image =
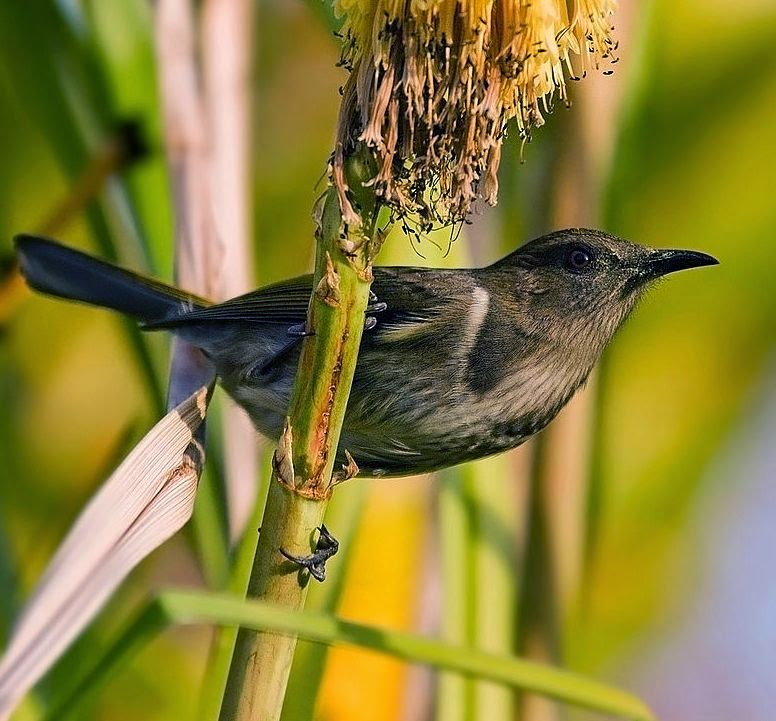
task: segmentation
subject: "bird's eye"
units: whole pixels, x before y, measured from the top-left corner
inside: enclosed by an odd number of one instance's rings
[[[593,258],[592,254],[589,250],[582,248],[574,248],[566,255],[565,264],[566,268],[574,272],[581,272],[586,270],[591,266]]]

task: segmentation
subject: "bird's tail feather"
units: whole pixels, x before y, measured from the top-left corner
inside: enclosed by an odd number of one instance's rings
[[[14,238],[21,271],[30,287],[47,294],[113,309],[134,317],[143,322],[159,321],[170,315],[180,311],[182,305],[201,307],[209,305],[207,301],[152,279],[134,273],[48,239],[30,235],[19,235]]]

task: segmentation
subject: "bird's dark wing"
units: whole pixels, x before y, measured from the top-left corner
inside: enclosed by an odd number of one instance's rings
[[[150,329],[173,329],[186,325],[212,322],[219,323],[280,324],[293,325],[305,322],[308,304],[312,288],[312,275],[305,275],[267,286],[227,301],[202,308],[181,308],[179,312],[162,320],[148,323],[143,327]]]
[[[186,325],[213,322],[217,323],[282,324],[290,326],[304,323],[312,288],[312,275],[305,275],[268,286],[224,302],[204,307],[182,307],[174,314],[160,320],[147,323],[144,327],[148,329],[173,329]],[[439,272],[413,268],[396,267],[392,268],[375,268],[372,289],[377,298],[377,303],[385,303],[387,307],[374,314],[378,324],[373,332],[412,329],[433,318],[445,300],[444,285],[436,281]]]

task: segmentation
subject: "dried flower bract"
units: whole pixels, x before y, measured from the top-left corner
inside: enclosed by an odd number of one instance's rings
[[[611,22],[615,0],[338,0],[338,10],[345,17],[343,62],[352,72],[344,91],[332,172],[347,217],[350,213],[342,170],[344,159],[359,141],[373,149],[379,163],[374,183],[379,198],[401,214],[414,216],[423,230],[464,219],[479,196],[495,205],[498,190],[497,173],[507,122],[514,118],[520,133],[526,138],[557,99],[566,101],[565,73],[575,78],[604,61],[615,62]]]

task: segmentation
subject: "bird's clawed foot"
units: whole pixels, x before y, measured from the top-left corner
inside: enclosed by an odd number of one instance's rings
[[[315,332],[307,330],[307,326],[305,322],[288,327],[287,334],[298,338],[311,337],[315,335]]]
[[[288,553],[282,548],[279,549],[280,553],[288,560],[301,568],[307,569],[312,577],[322,583],[325,579],[325,567],[326,561],[337,553],[339,547],[339,543],[323,524],[319,528],[320,535],[317,541],[315,551],[311,554],[307,556],[296,556]]]
[[[368,331],[374,328],[377,323],[377,319],[373,314],[384,312],[388,308],[387,303],[383,302],[379,302],[377,296],[370,289],[369,294],[369,304],[367,305],[365,323],[364,329]]]

